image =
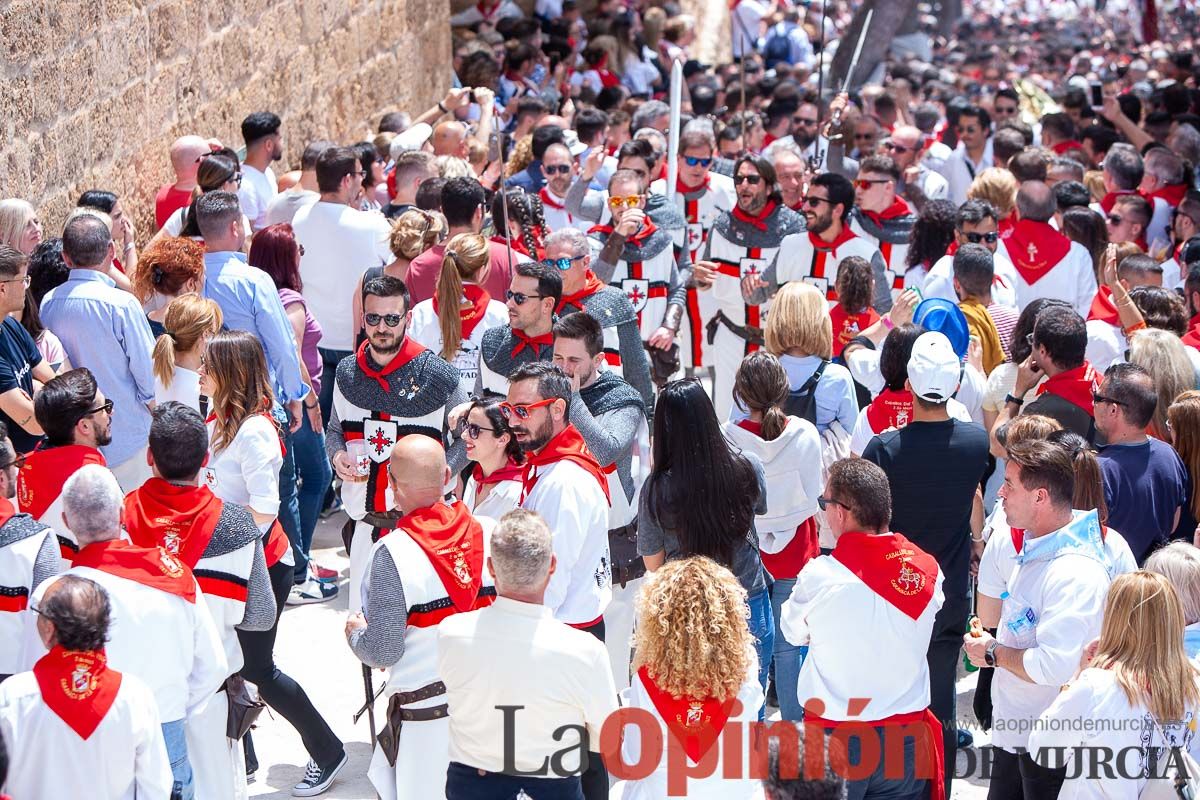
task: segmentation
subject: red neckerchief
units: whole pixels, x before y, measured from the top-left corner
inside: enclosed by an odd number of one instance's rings
[[[523,350],[527,347],[531,348],[534,352],[536,357],[540,357],[540,351],[543,346],[553,346],[554,340],[553,332],[531,337],[525,334],[523,330],[512,328],[511,330],[513,337],[517,342],[511,352],[510,356],[514,358]]]
[[[394,530],[403,530],[424,550],[456,610],[463,612],[489,605],[492,599],[480,600],[479,593],[483,579],[484,551],[482,526],[471,515],[462,502],[455,502],[452,506],[440,501],[432,506],[419,509],[403,516],[396,524]]]
[[[0,498],[0,528],[10,519],[15,515],[16,510],[9,499],[5,498]]]
[[[473,284],[463,284],[463,294],[470,306],[459,306],[459,314],[462,324],[462,339],[469,339],[474,329],[484,317],[491,299],[489,294],[480,286]],[[439,302],[436,294],[432,299],[432,304],[435,315],[439,314]]]
[[[122,682],[122,674],[109,668],[103,647],[93,651],[69,651],[55,644],[48,653],[36,662],[32,669],[43,700],[49,708],[85,741],[92,735],[114,703]]]
[[[874,398],[867,408],[866,419],[872,431],[877,434],[893,428],[903,428],[911,421],[913,413],[913,396],[908,390],[893,390],[885,388],[882,392]]]
[[[766,220],[775,210],[778,204],[773,200],[768,200],[762,210],[756,215],[752,215],[742,210],[740,205],[735,205],[732,211],[732,217],[761,231],[766,231],[768,227]]]
[[[505,465],[487,476],[483,475],[482,468],[477,462],[472,472],[472,478],[478,486],[500,483],[509,480],[521,480],[524,468],[522,464],[517,464],[509,459]]]
[[[640,248],[643,242],[657,231],[657,227],[651,218],[646,217],[641,228],[634,234],[626,238],[626,244],[631,243]],[[615,229],[613,225],[595,225],[590,228],[588,233],[602,233],[606,235],[612,235]]]
[[[90,568],[130,580],[155,589],[179,596],[192,603],[196,600],[195,581],[190,569],[177,558],[160,547],[140,547],[122,540],[110,540],[83,546],[74,557],[72,566]]]
[[[1200,349],[1200,314],[1197,314],[1190,319],[1188,329],[1183,336],[1181,340],[1185,345]]]
[[[1015,224],[1005,242],[1010,259],[1019,274],[1026,283],[1032,285],[1043,277],[1066,256],[1070,249],[1071,241],[1066,236],[1055,230],[1048,223],[1022,219]]]
[[[193,569],[207,548],[220,518],[224,503],[205,486],[179,486],[154,476],[126,497],[124,524],[131,541],[139,547],[162,547]]]
[[[1173,208],[1176,208],[1183,200],[1188,190],[1188,186],[1183,183],[1167,185],[1151,193],[1148,198],[1160,198]]]
[[[83,466],[90,464],[107,465],[101,452],[94,448],[82,445],[67,445],[45,449],[38,449],[28,455],[18,474],[17,498],[20,509],[39,520],[58,498],[67,479]]]
[[[603,88],[609,88],[619,86],[621,82],[620,78],[610,70],[606,68],[607,60],[607,54],[605,54],[595,69]],[[613,155],[614,150],[608,154]]]
[[[1116,191],[1107,193],[1100,202],[1100,205],[1105,214],[1109,213],[1114,206],[1117,199],[1122,196],[1129,195],[1141,194],[1141,192],[1134,190],[1118,190]],[[1143,195],[1151,204],[1151,208],[1153,208],[1153,202],[1149,198]]]
[[[677,177],[676,187],[676,191],[681,194],[688,194],[706,191],[710,188],[711,180],[711,176],[706,174],[702,183],[696,186],[689,186],[682,181],[682,179]]]
[[[356,353],[356,360],[359,368],[366,376],[376,380],[385,393],[391,390],[386,377],[406,365],[427,349],[415,341],[410,337],[406,336],[401,348],[388,364],[381,369],[376,369],[370,362],[367,356],[368,341],[364,341]]]
[[[956,238],[947,247],[945,255],[949,256],[953,256],[959,248],[959,244]]]
[[[682,747],[692,763],[698,763],[717,741],[729,718],[736,698],[720,701],[714,698],[699,699],[687,697],[676,697],[659,688],[650,675],[645,665],[639,667],[638,674],[652,703],[674,738]]]
[[[868,306],[866,310],[857,314],[848,314],[839,302],[830,309],[830,314],[834,339],[834,357],[840,357],[846,345],[859,333],[874,324],[879,318],[878,313],[872,308]]]
[[[590,268],[586,272],[584,285],[580,290],[569,295],[564,295],[561,299],[556,309],[556,313],[561,315],[564,308],[568,305],[573,305],[582,308],[582,304],[583,300],[593,295],[606,285],[600,280]]]
[[[476,8],[483,18],[485,20],[491,20],[492,16],[496,13],[502,4],[502,0],[498,0],[493,4],[489,6],[486,4],[486,0],[481,0],[476,4]]]
[[[915,546],[901,534],[893,532],[876,535],[859,532],[845,532],[838,540],[831,556],[837,560],[880,597],[914,620],[918,619],[931,602],[935,591],[938,566],[934,558]]]
[[[1015,209],[1005,217],[999,220],[997,224],[997,233],[1002,238],[1008,238],[1018,221],[1017,213]]]
[[[818,234],[808,231],[808,237],[812,245],[816,250],[825,251],[835,251],[847,242],[857,237],[848,225],[843,225],[841,231],[833,241],[827,241],[823,239]]]
[[[543,187],[539,192],[539,196],[545,206],[558,210],[565,210],[565,205],[554,199],[547,187]],[[568,214],[569,219],[572,216]]]
[[[1025,532],[1023,528],[1010,527],[1010,536],[1015,550],[1018,555],[1021,551]]]
[[[864,214],[881,227],[884,221],[912,214],[910,207],[901,196],[896,196],[892,204],[881,212],[871,211],[865,209],[861,209]]]
[[[1112,300],[1112,290],[1107,286],[1101,285],[1094,298],[1086,320],[1099,320],[1111,325],[1120,326],[1118,310]]]
[[[789,205],[788,208],[801,214],[804,204],[803,198],[794,205]]]
[[[582,468],[597,480],[607,499],[611,504],[607,475],[587,446],[581,434],[573,425],[568,425],[564,430],[550,440],[540,452],[529,454],[523,469],[521,503],[531,493],[538,479],[538,468],[562,461],[571,461]]]
[[[1093,392],[1098,391],[1100,384],[1100,376],[1086,360],[1082,366],[1062,372],[1048,378],[1038,387],[1037,395],[1048,392],[1062,398],[1086,411],[1089,416],[1094,416]]]
[[[1051,149],[1055,152],[1056,155],[1062,155],[1070,150],[1082,150],[1083,146],[1082,143],[1074,139],[1064,141],[1054,144]]]
[[[736,425],[745,430],[762,439],[762,423],[753,421],[748,418],[737,421]]]

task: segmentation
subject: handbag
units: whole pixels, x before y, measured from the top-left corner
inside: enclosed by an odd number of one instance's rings
[[[1184,746],[1173,748],[1170,757],[1165,760],[1165,767],[1160,760],[1157,772],[1150,777],[1138,796],[1140,800],[1194,800],[1196,787],[1200,781],[1200,766]],[[1165,744],[1170,745],[1170,741],[1152,713],[1150,718]]]
[[[265,704],[240,675],[233,675],[226,679],[224,686],[228,702],[226,734],[229,739],[240,740],[249,731],[265,708]]]
[[[630,582],[645,575],[646,569],[644,560],[637,550],[637,518],[626,525],[608,532],[612,583],[623,588]]]
[[[678,343],[674,343],[666,350],[655,347],[645,346],[648,356],[652,381],[660,390],[664,387],[674,373],[678,371],[681,363]]]

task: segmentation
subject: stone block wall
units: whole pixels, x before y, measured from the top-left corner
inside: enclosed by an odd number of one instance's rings
[[[217,137],[230,147],[241,148],[240,121],[250,111],[269,110],[282,116],[286,169],[296,166],[306,142],[320,137],[348,143],[370,137],[381,114],[389,110],[423,111],[443,96],[451,81],[449,6],[446,0],[265,0],[215,3],[208,0],[0,0],[0,196],[28,198],[39,209],[47,237],[57,235],[65,215],[83,189],[105,188],[117,193],[137,224],[138,241],[144,243],[153,231],[153,196],[158,186],[173,180],[166,150],[177,136],[188,133]]]

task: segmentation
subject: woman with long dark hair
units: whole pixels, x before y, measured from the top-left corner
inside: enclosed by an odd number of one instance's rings
[[[767,513],[765,476],[762,463],[733,449],[724,436],[712,404],[698,380],[681,380],[666,384],[658,398],[654,415],[653,468],[643,487],[639,507],[638,551],[650,572],[657,569],[667,560],[702,555],[731,570],[747,592],[751,633],[755,636],[759,662],[759,676],[764,688],[773,649],[774,623],[755,525],[755,515]]]
[[[911,230],[909,248],[906,254],[906,271],[904,277],[905,288],[922,289],[927,274],[934,264],[945,255],[955,239],[957,208],[952,202],[945,200],[930,200],[921,210]]]
[[[263,348],[255,337],[243,331],[220,332],[209,341],[201,367],[201,391],[212,399],[212,413],[209,418],[210,460],[201,474],[212,492],[224,501],[245,505],[264,534],[264,549],[278,614],[282,613],[295,580],[293,551],[277,520],[279,505],[279,470],[283,460],[281,433],[270,413],[273,397]],[[240,675],[257,686],[263,700],[289,721],[299,733],[310,756],[304,779],[295,790],[331,779],[348,761],[343,746],[301,687],[275,665],[273,654],[279,618],[268,632],[238,631],[245,662]],[[253,763],[252,746],[248,746],[247,761]]]
[[[498,519],[509,511],[518,507],[522,488],[522,476],[524,453],[508,423],[500,411],[500,399],[491,400],[474,397],[459,424],[459,432],[464,441],[468,459],[474,463],[473,471],[464,486],[463,501],[474,515]]]

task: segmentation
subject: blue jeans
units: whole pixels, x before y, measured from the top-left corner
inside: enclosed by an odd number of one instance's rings
[[[775,635],[775,629],[769,592],[765,589],[748,596],[747,603],[750,611],[749,626],[750,633],[755,639],[756,650],[759,662],[759,680],[765,694],[766,689]],[[765,704],[759,711],[760,720],[764,718]]]
[[[277,403],[272,410],[273,416],[280,426],[285,451],[279,475],[279,492],[280,506],[278,514],[279,521],[292,546],[296,563],[295,568],[299,583],[306,577],[308,560],[307,547],[300,549],[302,542],[297,490],[294,445],[286,410]]]
[[[906,738],[903,747],[903,775],[888,773],[898,772],[898,765],[892,765],[894,769],[888,769],[886,755],[888,746],[883,737],[893,732],[884,733],[884,728],[876,726],[875,730],[879,736],[877,748],[870,748],[880,755],[873,774],[864,779],[846,782],[847,800],[862,800],[866,797],[888,800],[923,800],[928,780],[916,778],[916,747],[913,738]],[[862,759],[862,745],[859,736],[849,736],[847,743],[848,758],[851,765],[857,765]]]
[[[161,723],[161,729],[167,752],[175,787],[180,789],[180,800],[194,800],[194,788],[193,773],[188,756],[187,744],[185,732],[185,720],[181,719],[176,721]]]
[[[775,627],[773,654],[775,673],[775,685],[782,719],[797,722],[803,720],[803,710],[797,695],[798,676],[808,651],[808,647],[794,645],[787,641],[780,628],[782,606],[788,599],[796,582],[795,578],[769,581],[769,591]]]
[[[293,454],[295,473],[299,480],[298,497],[299,542],[292,547],[296,557],[296,583],[306,580],[306,573],[312,539],[324,498],[332,480],[332,469],[325,450],[324,431],[313,431],[306,413],[300,428],[291,436],[291,449]]]

